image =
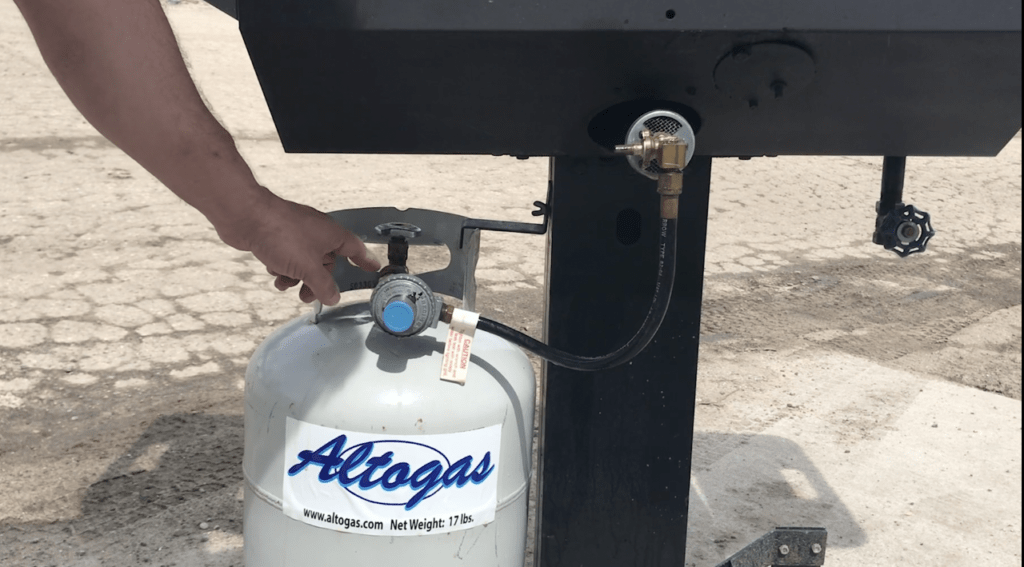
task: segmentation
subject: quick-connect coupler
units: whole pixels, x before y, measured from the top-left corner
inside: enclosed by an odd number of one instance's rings
[[[392,335],[402,337],[417,335],[428,328],[436,327],[442,308],[442,302],[422,279],[410,274],[393,274],[382,278],[372,293],[370,301],[370,309],[373,319],[381,329]]]
[[[626,144],[615,146],[615,152],[620,155],[626,155],[632,167],[641,174],[658,181],[658,191],[661,196],[661,216],[665,219],[675,219],[678,215],[678,204],[683,185],[683,170],[693,156],[695,145],[695,137],[691,125],[681,116],[675,112],[659,110],[647,113],[636,120],[627,133]]]

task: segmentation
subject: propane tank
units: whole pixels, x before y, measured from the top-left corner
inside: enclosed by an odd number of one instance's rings
[[[413,565],[428,567],[522,567],[525,559],[534,411],[535,379],[531,364],[520,348],[481,330],[472,335],[472,350],[466,353],[465,383],[441,380],[442,365],[452,341],[449,325],[432,316],[433,324],[422,325],[421,308],[434,306],[427,281],[447,282],[445,291],[472,305],[471,273],[441,276],[394,274],[374,278],[391,285],[370,303],[355,303],[295,319],[271,334],[256,350],[246,374],[245,399],[244,511],[245,563],[248,567],[307,566],[313,564],[340,564],[353,567]],[[431,220],[450,221],[454,215],[415,210],[373,209],[331,214],[345,223],[347,213],[358,230],[371,213],[429,225]],[[474,267],[480,239],[456,236],[463,245],[451,252],[456,273]],[[334,274],[341,290],[364,288],[367,276],[349,265]],[[395,240],[385,232],[353,231],[369,242]],[[425,296],[394,291],[410,286],[427,291]],[[452,243],[445,236],[424,243]],[[442,222],[432,227],[440,231],[452,223]],[[419,334],[407,335],[416,323]]]

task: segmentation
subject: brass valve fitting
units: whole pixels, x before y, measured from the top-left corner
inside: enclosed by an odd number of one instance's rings
[[[653,164],[658,169],[657,180],[658,192],[662,195],[661,214],[662,218],[678,218],[678,198],[682,191],[683,181],[682,170],[686,167],[687,143],[679,138],[663,132],[654,133],[646,129],[641,132],[641,140],[633,144],[615,146],[615,152],[620,155],[634,155],[640,157],[642,166],[645,170]]]

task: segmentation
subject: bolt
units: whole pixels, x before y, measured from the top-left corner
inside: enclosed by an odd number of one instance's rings
[[[812,544],[811,549],[812,554],[817,555],[821,553],[822,551],[822,547],[819,543],[816,543]]]
[[[780,555],[785,556],[789,554],[790,553],[790,549],[788,545],[782,545],[779,547],[779,551]]]
[[[923,231],[919,225],[909,221],[904,221],[897,229],[897,237],[903,245],[907,245],[916,241],[921,235]]]
[[[784,90],[787,85],[785,81],[779,80],[775,80],[771,85],[775,98],[783,98]]]

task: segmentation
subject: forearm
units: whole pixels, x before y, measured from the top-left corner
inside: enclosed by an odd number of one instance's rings
[[[245,247],[245,242],[231,242],[231,226],[242,221],[239,214],[266,199],[268,192],[259,186],[228,133],[217,121],[204,104],[189,75],[172,32],[158,0],[15,0],[29,25],[47,65],[78,110],[101,133],[149,171],[167,187],[206,216],[230,245]]]

